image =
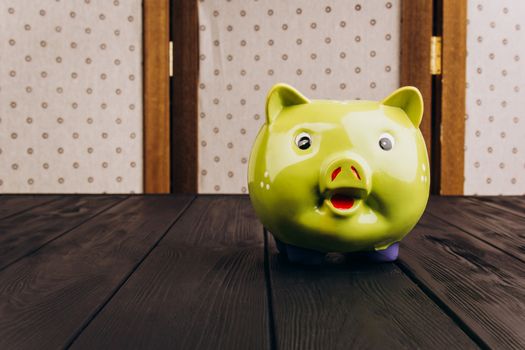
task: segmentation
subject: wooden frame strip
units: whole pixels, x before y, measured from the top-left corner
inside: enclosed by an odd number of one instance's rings
[[[170,100],[169,95],[170,91],[169,84],[169,0],[148,0],[143,2],[143,56],[144,60],[143,71],[144,107],[144,145],[143,149],[144,169],[144,193],[170,193],[170,119],[169,110]]]
[[[433,18],[433,0],[401,0],[401,49],[400,72],[400,86],[409,85],[417,87],[421,92],[423,97],[425,109],[424,116],[421,123],[420,128],[426,143],[429,157],[431,153],[432,137],[431,129],[432,121],[432,77],[430,73],[430,42],[432,34]]]
[[[173,151],[171,155],[172,163],[172,191],[176,193],[197,193],[198,189],[198,96],[199,62],[199,39],[198,16],[198,1],[178,0],[172,0],[172,19],[173,61],[172,110],[172,146]]]
[[[445,195],[462,195],[464,183],[465,106],[466,84],[466,34],[467,0],[443,0],[442,58],[441,125],[440,135],[441,145],[440,194]]]

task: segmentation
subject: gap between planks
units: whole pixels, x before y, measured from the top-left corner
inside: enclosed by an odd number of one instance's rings
[[[110,294],[108,298],[100,304],[96,310],[71,338],[66,344],[65,348],[68,349],[70,348],[82,333],[89,325],[100,313],[126,283],[136,270],[137,270],[164,238],[170,230],[180,219],[195,200],[196,196],[193,196],[177,215],[172,223],[167,227],[165,231],[140,260],[130,270],[130,271],[115,288]]]
[[[271,281],[270,268],[270,254],[268,240],[269,239],[267,230],[263,226],[264,248],[264,266],[265,280],[267,299],[268,326],[269,338],[269,343],[270,349],[277,349],[277,342],[276,335],[275,322],[273,308],[272,285]]]
[[[47,201],[43,201],[42,203],[35,204],[21,209],[2,217],[0,217],[0,220],[4,220],[20,214],[24,213],[37,207],[49,204],[52,202],[56,201],[61,198],[58,196],[51,196]],[[0,200],[4,199],[9,200],[9,195],[2,195],[2,197],[0,197]],[[23,197],[27,197],[23,195],[17,196],[19,195],[11,197],[11,198],[16,197],[25,198]],[[38,198],[40,196],[33,196],[34,198]]]
[[[429,210],[428,214],[433,217],[444,223],[448,224],[458,229],[467,234],[471,237],[484,243],[492,247],[513,258],[523,263],[525,260],[507,251],[491,242],[490,241],[480,237],[477,235],[470,232],[469,231],[453,222],[447,220],[438,215],[435,214],[430,211]]]
[[[404,263],[398,260],[395,263],[408,278],[439,308],[471,339],[482,349],[490,349],[490,347],[477,335],[475,331],[464,322],[459,315],[454,312],[446,303],[446,302],[440,299],[438,295],[434,293],[430,287],[425,284],[423,280],[419,279],[416,274],[412,272],[408,266]]]
[[[290,348],[322,347],[339,348],[349,348],[362,346],[375,347],[406,347],[437,347],[464,348],[480,348],[477,344],[436,303],[395,264],[376,264],[353,261],[326,263],[319,267],[310,267],[296,266],[279,257],[275,245],[271,243],[268,233],[267,247],[270,260],[270,270],[272,301],[272,311],[274,315],[277,347]],[[388,323],[393,328],[386,332],[382,327]],[[423,329],[434,329],[430,333]]]
[[[401,248],[402,252],[398,264],[402,264],[410,276],[418,280],[420,286],[425,286],[443,303],[451,310],[451,314],[461,320],[472,333],[476,334],[477,345],[483,347],[498,347],[507,346],[513,348],[518,344],[523,345],[524,338],[521,331],[523,324],[522,314],[524,309],[525,295],[522,288],[525,269],[522,264],[516,264],[513,257],[469,234],[463,234],[463,231],[449,223],[439,219],[427,212],[422,218],[412,234],[403,240]]]
[[[89,216],[84,220],[69,228],[57,235],[42,243],[36,247],[26,252],[13,260],[6,263],[0,267],[0,271],[2,271],[28,256],[35,253],[44,247],[78,228],[87,223],[101,214],[112,208],[117,205],[125,201],[128,197],[123,197],[122,199],[115,201],[115,203],[107,205],[100,210],[95,212],[93,215]],[[12,217],[26,213],[31,210],[41,207],[38,205],[34,206],[34,207],[11,216]],[[63,199],[64,198],[60,197],[45,203],[46,204],[51,204]],[[79,196],[80,199],[84,196]]]
[[[0,347],[4,348],[33,347],[63,347],[108,297],[125,276],[174,221],[177,215],[172,215],[174,208],[179,212],[193,197],[189,196],[149,198],[134,197],[103,214],[90,224],[81,227],[0,273],[0,309],[3,313],[0,324]]]
[[[502,210],[511,214],[521,217],[525,217],[525,196],[495,196],[497,197],[492,196],[488,197],[466,197],[466,199],[477,204],[490,206],[491,207]],[[520,208],[516,210],[504,204],[510,200],[516,201],[512,204]]]
[[[94,347],[146,347],[151,346],[172,348],[176,345],[180,348],[233,348],[268,349],[267,297],[265,293],[264,266],[264,238],[262,228],[245,196],[199,196],[150,255],[115,296],[79,337],[71,347],[81,349],[90,349]]]

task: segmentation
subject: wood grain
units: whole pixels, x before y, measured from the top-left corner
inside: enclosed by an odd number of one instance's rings
[[[431,154],[432,137],[431,133],[432,109],[432,77],[430,73],[430,39],[432,35],[433,11],[432,0],[405,0],[401,2],[401,41],[400,86],[410,85],[416,87],[420,90],[423,97],[425,109],[424,116],[421,123],[420,128],[425,140],[429,157]]]
[[[292,265],[278,257],[272,238],[267,240],[267,255],[262,228],[245,196],[200,196],[184,211],[194,196],[133,196],[123,201],[115,196],[66,196],[12,215],[0,221],[0,248],[12,243],[14,249],[32,245],[31,232],[41,243],[40,231],[50,227],[63,230],[80,216],[87,216],[85,207],[94,212],[104,204],[109,208],[23,257],[0,272],[0,349],[49,348],[242,348],[345,348],[496,348],[523,349],[525,345],[525,264],[511,248],[522,244],[525,220],[517,211],[525,202],[525,197],[490,197],[474,198],[432,197],[426,213],[412,233],[401,242],[399,263],[392,264],[342,263],[335,258],[317,268]],[[19,232],[23,238],[16,243],[16,235],[2,242],[4,232]],[[0,208],[6,198],[0,195]]]
[[[170,193],[170,93],[169,70],[169,0],[149,0],[143,2],[143,42],[144,48],[143,52],[144,58],[143,72],[144,76],[143,83],[144,95],[144,193]]]
[[[68,345],[122,284],[169,228],[190,201],[190,197],[152,196],[150,197],[132,197],[106,211],[89,222],[89,225],[83,225],[56,240],[0,272],[0,349],[50,348],[62,348]]]
[[[290,264],[279,257],[270,237],[270,272],[277,347],[283,349],[408,349],[412,348],[431,349],[462,349],[477,348],[467,335],[445,314],[394,264],[365,264],[361,263],[341,264],[329,264],[316,268],[310,268]]]
[[[442,0],[443,11],[442,44],[441,117],[441,126],[440,135],[441,141],[440,182],[440,193],[444,195],[463,195],[464,174],[465,114],[466,74],[466,34],[467,0]]]
[[[101,313],[87,328],[73,345],[73,348],[145,348],[208,349],[268,349],[268,324],[264,274],[263,231],[246,197],[234,196],[210,197],[197,198],[181,219],[170,230],[166,236]]]
[[[426,213],[412,233],[402,241],[400,251],[400,263],[441,300],[472,333],[479,337],[482,346],[497,349],[523,349],[525,345],[525,265],[497,249]]]
[[[28,195],[2,195],[0,198],[0,220],[2,219],[30,209],[38,206],[46,204],[60,197],[57,196],[37,195],[38,196]]]
[[[501,210],[507,211],[519,216],[525,217],[525,196],[478,196],[474,197],[468,197],[472,200],[477,201],[481,201],[486,204],[493,206]]]
[[[199,55],[199,41],[197,1],[177,0],[172,0],[171,14],[172,24],[172,37],[174,49],[174,70],[173,87],[171,99],[172,103],[172,139],[173,151],[171,156],[172,162],[172,190],[176,193],[196,193],[198,177],[198,149],[197,145],[198,117],[198,93]]]
[[[41,205],[19,214],[0,221],[0,270],[22,257],[37,250],[42,246],[82,224],[106,209],[123,200],[125,196],[84,196],[64,196],[50,203]]]
[[[463,197],[442,197],[436,196],[431,198],[428,207],[430,213],[470,234],[471,235],[500,249],[504,252],[513,256],[525,263],[525,218],[478,201],[474,201]]]

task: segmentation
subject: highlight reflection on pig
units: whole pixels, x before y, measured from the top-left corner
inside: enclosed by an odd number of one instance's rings
[[[423,213],[428,199],[430,179],[427,152],[419,127],[423,113],[423,102],[420,92],[414,87],[401,87],[382,101],[348,101],[310,100],[288,85],[278,83],[269,92],[266,104],[266,122],[262,127],[253,146],[249,164],[248,179],[250,197],[256,212],[263,224],[275,237],[279,250],[293,262],[320,263],[326,252],[352,253],[376,261],[394,261],[398,255],[398,243],[415,225]]]

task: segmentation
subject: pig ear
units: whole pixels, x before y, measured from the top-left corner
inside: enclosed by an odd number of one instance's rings
[[[296,105],[305,104],[310,102],[306,97],[292,87],[286,84],[279,83],[273,86],[267,96],[266,105],[266,123],[269,125],[274,121],[283,109],[283,108]]]
[[[422,119],[423,113],[423,100],[422,96],[420,92],[417,88],[410,86],[406,86],[398,89],[391,94],[381,102],[384,105],[393,107],[397,107],[401,109],[405,112],[412,123],[416,128],[418,128]]]

